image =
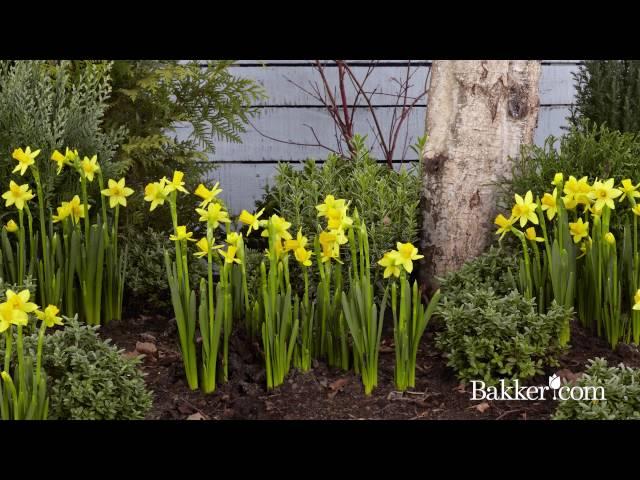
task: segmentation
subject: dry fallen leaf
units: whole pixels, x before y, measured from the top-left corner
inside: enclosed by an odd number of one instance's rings
[[[328,385],[331,390],[332,391],[328,393],[328,397],[331,398],[335,397],[336,394],[343,389],[343,388],[348,382],[349,381],[345,378],[341,378],[337,380]]]
[[[461,393],[465,393],[466,391],[466,387],[464,383],[460,383],[455,389],[457,392]]]
[[[188,420],[206,420],[206,417],[200,413],[198,412],[188,416],[187,419]]]
[[[484,413],[486,410],[490,408],[490,404],[487,402],[483,402],[474,406],[476,410],[480,412],[480,413]]]

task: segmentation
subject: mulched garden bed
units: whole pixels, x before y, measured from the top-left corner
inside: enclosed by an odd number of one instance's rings
[[[556,401],[550,399],[538,402],[526,401],[470,401],[471,393],[462,386],[435,347],[433,331],[426,332],[418,355],[415,390],[401,394],[393,389],[393,373],[394,357],[391,335],[383,341],[380,357],[378,386],[370,397],[365,396],[359,379],[355,374],[328,368],[323,362],[315,362],[313,370],[305,374],[293,371],[282,386],[271,392],[266,391],[265,371],[258,344],[235,331],[230,341],[229,383],[218,386],[216,393],[207,395],[189,390],[184,379],[183,367],[178,348],[175,321],[159,316],[142,316],[102,327],[100,331],[103,337],[109,338],[128,355],[146,354],[142,366],[149,388],[154,392],[154,402],[148,419],[382,419],[388,420],[447,419],[473,420],[478,419],[515,420],[549,419],[556,407]],[[571,349],[559,359],[560,367],[549,370],[548,375],[556,373],[570,381],[584,369],[587,360],[598,356],[606,358],[611,366],[622,362],[630,366],[640,367],[640,354],[637,349],[624,345],[612,352],[604,341],[590,335],[573,322],[572,329]],[[532,385],[547,385],[547,377],[539,376],[525,383]]]

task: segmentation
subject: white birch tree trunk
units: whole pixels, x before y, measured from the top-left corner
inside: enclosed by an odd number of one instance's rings
[[[427,289],[431,290],[437,286],[435,277],[458,268],[468,259],[481,254],[492,240],[496,210],[496,188],[493,184],[502,176],[511,177],[511,158],[518,157],[522,144],[532,143],[538,115],[539,103],[538,89],[541,65],[539,61],[511,60],[479,60],[475,61],[433,61],[429,91],[426,126],[428,139],[423,156],[425,174],[423,188],[424,199],[423,246],[426,265],[424,270]]]

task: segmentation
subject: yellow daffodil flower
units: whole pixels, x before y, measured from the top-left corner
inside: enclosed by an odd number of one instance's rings
[[[175,241],[179,241],[186,240],[195,242],[196,241],[192,239],[193,233],[194,232],[188,232],[186,226],[177,226],[176,229],[176,234],[173,234],[169,236],[170,240]]]
[[[635,294],[634,297],[634,301],[633,310],[640,310],[640,289],[638,289]]]
[[[329,230],[339,230],[350,227],[353,223],[353,221],[347,214],[347,207],[345,206],[341,208],[334,208],[332,207],[327,209],[326,215],[328,222],[327,226]]]
[[[640,216],[640,205],[637,205],[631,209],[634,215],[639,216]]]
[[[12,325],[20,325],[24,326],[28,324],[28,315],[23,311],[19,309],[14,308],[13,305],[8,302],[0,303],[0,333],[4,332]]]
[[[183,181],[184,173],[180,171],[176,170],[171,181],[167,180],[164,176],[160,183],[164,186],[167,194],[177,190],[184,193],[189,193],[184,186],[185,182]]]
[[[9,233],[13,233],[17,232],[19,228],[15,221],[12,219],[10,220],[9,220],[5,226],[5,227]]]
[[[592,188],[588,183],[588,178],[585,176],[578,180],[573,176],[570,176],[568,181],[564,185],[564,192],[566,196],[563,200],[567,209],[573,209],[578,204],[582,204],[587,206],[591,204],[591,199],[589,195],[592,189]]]
[[[72,218],[73,223],[78,223],[81,218],[85,218],[85,208],[84,204],[82,204],[78,195],[75,195],[70,202],[62,202],[63,213],[64,215],[64,208],[68,209],[68,213]],[[91,206],[87,204],[87,210],[91,208]],[[60,216],[60,210],[58,210]]]
[[[318,211],[317,216],[320,217],[326,217],[329,209],[333,208],[337,209],[341,209],[345,207],[345,199],[337,199],[332,195],[327,195],[323,203],[315,207]]]
[[[238,243],[242,237],[242,234],[237,232],[229,232],[226,237],[226,243],[235,247],[238,248]]]
[[[57,306],[53,305],[48,305],[43,312],[38,310],[35,311],[35,314],[38,319],[42,321],[46,324],[47,328],[51,328],[55,325],[63,325],[62,317],[57,316],[59,310]]]
[[[411,273],[413,269],[413,260],[417,260],[425,257],[422,255],[418,254],[418,249],[411,243],[405,243],[397,242],[396,246],[398,253],[398,263],[403,266],[405,270],[409,273]]]
[[[610,245],[612,245],[612,246],[616,244],[615,236],[610,232],[607,232],[604,237],[606,242]]]
[[[520,226],[523,227],[530,221],[534,224],[538,224],[538,218],[535,211],[538,204],[534,202],[532,192],[528,191],[525,195],[524,200],[520,195],[516,194],[515,195],[516,204],[512,207],[512,217],[520,222]]]
[[[296,239],[290,239],[285,241],[284,246],[285,251],[295,250],[299,248],[305,248],[309,240],[302,233],[302,229],[300,228],[297,234]]]
[[[35,158],[40,154],[40,150],[31,151],[30,147],[27,146],[24,151],[20,148],[15,149],[12,154],[12,158],[18,161],[18,165],[12,170],[12,174],[19,171],[21,176],[25,173],[29,166],[35,164]]]
[[[222,223],[230,223],[230,218],[229,220],[228,214],[223,208],[221,204],[217,203],[209,203],[207,209],[201,208],[196,208],[196,212],[201,215],[199,219],[200,221],[207,222],[212,228],[216,228]]]
[[[552,182],[552,185],[554,185],[557,187],[563,184],[563,173],[559,172],[554,175],[554,178]]]
[[[83,173],[85,178],[90,182],[92,182],[94,178],[95,173],[99,171],[100,167],[97,161],[97,155],[94,155],[90,160],[86,155],[80,163],[80,168]]]
[[[5,206],[8,207],[14,204],[18,210],[22,210],[26,202],[34,198],[34,195],[30,189],[28,184],[18,185],[11,179],[9,189],[7,192],[3,193],[2,198],[6,200]]]
[[[217,195],[223,191],[223,190],[219,188],[219,182],[216,183],[211,190],[207,189],[202,183],[198,185],[194,193],[197,197],[198,196],[204,200],[200,203],[200,207],[206,207],[210,203],[216,199]]]
[[[573,237],[574,243],[579,243],[581,239],[587,237],[588,235],[589,222],[584,223],[581,217],[575,222],[569,223],[570,233]]]
[[[393,250],[388,252],[384,253],[383,258],[378,261],[377,263],[385,268],[383,276],[384,278],[388,278],[392,275],[399,278],[401,272],[400,265],[399,252]]]
[[[114,208],[118,205],[123,205],[121,206],[126,207],[127,203],[126,198],[134,193],[133,189],[125,186],[125,178],[121,178],[118,182],[111,179],[108,180],[108,188],[101,191],[102,195],[109,197],[109,202],[110,208]]]
[[[337,241],[337,237],[334,232],[330,232],[322,231],[319,236],[319,242],[322,248],[321,256],[321,260],[323,263],[332,259],[339,261],[341,263],[339,259],[340,255],[340,246]]]
[[[68,217],[71,213],[71,209],[69,207],[69,202],[62,202],[61,206],[57,207],[57,215],[52,215],[53,223],[56,223],[62,221]]]
[[[302,265],[308,267],[312,265],[311,258],[313,254],[312,252],[307,250],[303,247],[299,247],[294,250],[294,255],[296,260]]]
[[[620,189],[624,195],[619,198],[620,203],[626,198],[633,199],[631,198],[636,198],[640,197],[640,192],[636,191],[639,185],[634,185],[630,179],[624,179],[621,183]]]
[[[237,252],[237,248],[231,245],[229,245],[227,250],[226,252],[222,250],[218,250],[218,253],[225,259],[225,263],[227,263],[231,264],[235,262],[235,263],[242,264],[241,263],[240,259],[236,258],[235,256]]]
[[[530,227],[526,229],[525,234],[526,238],[531,241],[540,242],[544,242],[544,238],[540,237],[538,237],[536,232],[535,227]]]
[[[57,174],[59,175],[65,165],[73,165],[74,161],[78,156],[77,150],[71,150],[67,147],[64,155],[56,149],[51,156],[51,160],[57,163],[58,167]]]
[[[33,312],[39,308],[35,303],[29,302],[30,297],[30,293],[28,289],[24,289],[17,293],[10,289],[6,289],[6,303],[10,304],[13,309],[19,310],[25,313],[29,313]]]
[[[168,192],[165,185],[161,182],[154,182],[148,184],[145,188],[145,195],[144,200],[150,202],[151,202],[150,211],[152,211],[159,205],[163,205],[167,198]]]
[[[550,221],[554,218],[557,213],[557,188],[555,188],[552,194],[545,193],[541,201],[541,207],[542,211],[546,211],[547,216]]]
[[[615,209],[615,204],[614,200],[624,193],[614,187],[614,179],[612,178],[603,182],[599,181],[595,181],[592,189],[588,194],[590,199],[595,201],[594,207],[602,209],[604,205],[608,206],[611,210]]]
[[[253,230],[256,230],[264,224],[259,219],[264,212],[264,208],[254,215],[243,209],[239,217],[239,221],[244,224],[249,226],[247,233],[249,236]]]
[[[283,217],[273,214],[270,219],[271,222],[274,228],[275,234],[277,239],[290,240],[292,237],[288,230],[291,226],[291,223],[286,221]],[[269,235],[268,228],[265,228],[260,236],[266,237],[270,236]]]
[[[199,250],[198,252],[194,253],[194,255],[201,258],[202,257],[207,256],[210,250],[208,241],[206,237],[202,237],[196,244],[196,246]],[[220,249],[224,246],[221,245],[215,245],[211,247],[211,250],[215,250]]]
[[[500,240],[503,238],[506,233],[510,232],[513,228],[513,224],[515,223],[516,219],[512,217],[508,219],[501,214],[500,214],[495,217],[494,223],[499,226],[498,231],[497,229],[496,234],[501,235]]]

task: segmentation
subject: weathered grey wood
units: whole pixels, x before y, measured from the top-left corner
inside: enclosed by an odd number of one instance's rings
[[[534,143],[537,145],[542,146],[546,138],[550,135],[558,137],[562,136],[566,131],[562,129],[568,125],[566,118],[570,115],[570,107],[564,106],[548,106],[546,107],[541,107],[538,118],[538,124],[534,136]]]
[[[314,67],[268,66],[270,67],[251,67],[235,68],[232,72],[236,75],[252,79],[263,86],[269,97],[259,103],[265,105],[284,105],[317,106],[321,103],[303,90],[313,92],[313,85],[317,84],[323,94],[320,75]],[[367,91],[375,92],[372,99],[374,105],[395,105],[397,93],[400,89],[398,81],[405,82],[407,67],[376,67],[364,84]],[[417,98],[426,91],[426,84],[429,67],[423,66],[410,66],[410,89],[407,96]],[[338,72],[337,68],[325,68],[325,75],[331,86],[332,93],[336,93],[339,83]],[[359,82],[363,82],[369,70],[366,66],[351,68]],[[348,79],[346,85],[346,95],[350,105],[356,96],[356,90]],[[364,98],[360,97],[357,105],[366,105]],[[420,105],[426,105],[424,94],[420,100]]]
[[[294,67],[290,66],[247,67],[232,69],[235,75],[252,79],[264,87],[269,97],[257,103],[260,105],[279,106],[318,106],[319,102],[301,88],[312,91],[312,85],[316,83],[322,88],[318,72],[311,65]],[[573,101],[574,90],[572,73],[577,71],[578,67],[575,63],[564,63],[560,64],[543,65],[540,83],[540,101],[542,105],[569,104]],[[365,85],[368,91],[376,92],[372,99],[374,105],[395,105],[398,86],[397,80],[403,81],[406,76],[406,66],[391,67],[379,66],[372,72]],[[430,67],[424,66],[409,66],[411,74],[409,97],[418,97],[424,92]],[[338,74],[337,69],[326,68],[326,76],[334,93],[338,86]],[[367,73],[368,67],[364,66],[352,68],[359,81],[363,80]],[[355,90],[350,82],[346,83],[346,94],[348,99],[355,99]],[[364,98],[359,98],[358,105],[366,105]],[[420,100],[419,105],[426,105],[426,96]]]
[[[336,147],[335,135],[332,124],[327,113],[322,108],[310,108],[306,109],[269,107],[262,109],[261,116],[253,121],[256,128],[265,134],[283,140],[293,140],[299,143],[311,143],[315,141],[310,130],[305,124],[313,126],[320,139],[330,146]],[[324,159],[329,151],[317,147],[301,146],[282,143],[263,137],[250,127],[243,136],[243,144],[237,144],[218,141],[215,154],[209,156],[212,161],[223,163],[229,161],[235,162],[240,161],[297,161],[309,158]],[[566,124],[565,118],[569,113],[569,108],[564,106],[541,106],[535,137],[535,143],[541,145],[549,134],[562,135],[561,127]],[[418,108],[412,113],[407,122],[412,143],[424,128],[425,108]],[[356,117],[357,130],[373,139],[373,132],[369,126],[363,110]],[[388,109],[380,109],[380,120],[387,121],[393,113]],[[405,159],[417,159],[416,155],[409,149]],[[189,129],[179,129],[179,137],[187,135]],[[373,151],[376,158],[382,158],[381,153],[377,147]],[[398,155],[401,155],[402,149],[398,148]],[[401,156],[395,158],[400,161]]]
[[[254,161],[295,161],[310,158],[323,159],[330,152],[323,148],[292,145],[275,141],[261,135],[258,131],[273,138],[311,144],[316,143],[313,134],[304,124],[312,126],[321,142],[332,148],[336,148],[335,132],[329,114],[322,108],[305,108],[307,109],[269,107],[262,110],[259,118],[253,120],[253,124],[257,129],[250,128],[243,136],[243,144],[221,142],[217,144],[215,154],[209,156],[212,160],[218,162],[245,160]],[[396,160],[402,160],[402,150],[403,140],[407,127],[413,133],[408,140],[409,144],[415,142],[416,136],[424,127],[424,107],[413,111],[405,122],[398,145]],[[369,124],[371,121],[364,109],[359,109],[354,118],[355,131],[368,136],[373,142],[375,133]],[[392,109],[378,108],[376,110],[379,120],[384,124],[389,123],[393,114]],[[416,155],[409,149],[404,159],[417,159]],[[179,129],[179,138],[188,135],[189,129]],[[377,146],[373,151],[375,158],[383,158]]]

